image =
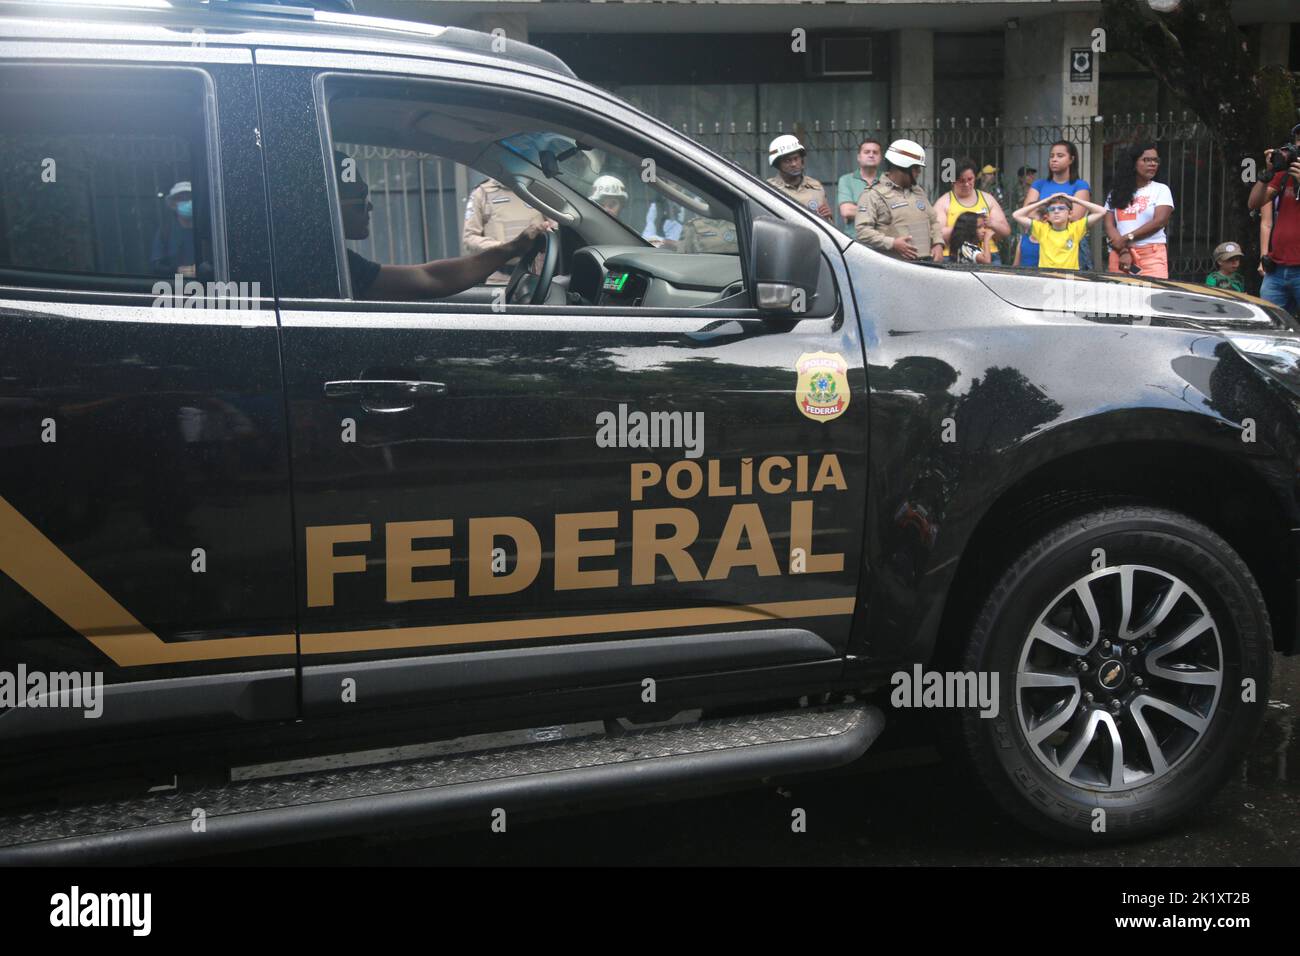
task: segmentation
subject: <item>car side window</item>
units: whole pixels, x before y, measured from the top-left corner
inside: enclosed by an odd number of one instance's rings
[[[387,267],[414,267],[437,273],[437,260],[473,255],[511,242],[531,225],[558,221],[564,249],[562,266],[574,268],[568,303],[595,305],[600,298],[600,279],[592,289],[584,260],[572,260],[574,251],[588,247],[634,254],[639,250],[731,256],[736,265],[713,270],[709,276],[735,275],[716,290],[714,298],[741,280],[740,244],[732,197],[722,197],[695,184],[671,157],[661,162],[624,142],[616,130],[553,106],[540,108],[528,101],[500,93],[454,90],[433,83],[395,85],[381,80],[334,76],[325,81],[325,120],[328,125],[338,233],[354,300],[391,297],[374,291],[398,272]],[[506,283],[511,260],[488,278],[454,295],[462,302],[491,302],[483,287]],[[711,297],[692,283],[704,265],[697,265],[687,276],[693,303],[705,304]],[[530,269],[540,273],[541,254]]]
[[[210,209],[206,78],[196,70],[143,67],[87,67],[68,65],[1,65],[0,74],[0,196],[0,284],[147,292],[158,277],[214,278],[217,266]]]

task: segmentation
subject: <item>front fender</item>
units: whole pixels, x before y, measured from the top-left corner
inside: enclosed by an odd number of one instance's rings
[[[863,662],[893,663],[929,659],[950,587],[974,534],[1000,499],[1039,470],[1073,455],[1134,442],[1150,448],[1195,448],[1237,460],[1260,477],[1294,527],[1300,527],[1296,492],[1297,438],[1300,409],[1294,396],[1244,359],[1217,331],[1107,323],[1022,310],[982,290],[948,284],[955,311],[930,313],[936,327],[924,328],[913,318],[927,307],[915,285],[903,303],[896,283],[876,281],[859,301],[868,353],[870,490],[865,531],[864,611],[849,648]]]

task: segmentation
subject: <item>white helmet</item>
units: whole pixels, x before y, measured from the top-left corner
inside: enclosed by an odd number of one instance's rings
[[[885,159],[890,162],[893,166],[906,169],[916,166],[926,167],[925,150],[916,142],[904,139],[900,139],[892,142],[885,153]]]
[[[775,168],[780,158],[798,152],[807,152],[796,136],[789,134],[783,134],[772,140],[769,147],[769,165]]]
[[[593,184],[591,193],[588,198],[592,201],[596,201],[603,197],[611,196],[627,200],[628,194],[622,181],[617,177],[610,175],[603,175],[596,178]]]

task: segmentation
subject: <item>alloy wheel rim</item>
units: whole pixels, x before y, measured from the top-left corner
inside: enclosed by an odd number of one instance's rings
[[[1144,565],[1126,564],[1095,571],[1076,580],[1048,603],[1024,639],[1015,674],[1015,706],[1022,734],[1039,761],[1056,776],[1074,786],[1097,791],[1123,791],[1148,784],[1175,769],[1201,742],[1216,712],[1223,683],[1223,652],[1219,628],[1205,603],[1189,584],[1167,571]]]

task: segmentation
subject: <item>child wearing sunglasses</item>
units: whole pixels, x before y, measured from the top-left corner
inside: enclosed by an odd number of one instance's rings
[[[1038,268],[1049,268],[1079,270],[1080,244],[1089,227],[1102,219],[1106,213],[1105,207],[1060,192],[1028,204],[1012,213],[1015,220],[1040,245]],[[1070,221],[1071,206],[1077,202],[1089,211],[1086,217]],[[1047,213],[1047,221],[1030,217],[1034,212],[1045,205]]]

